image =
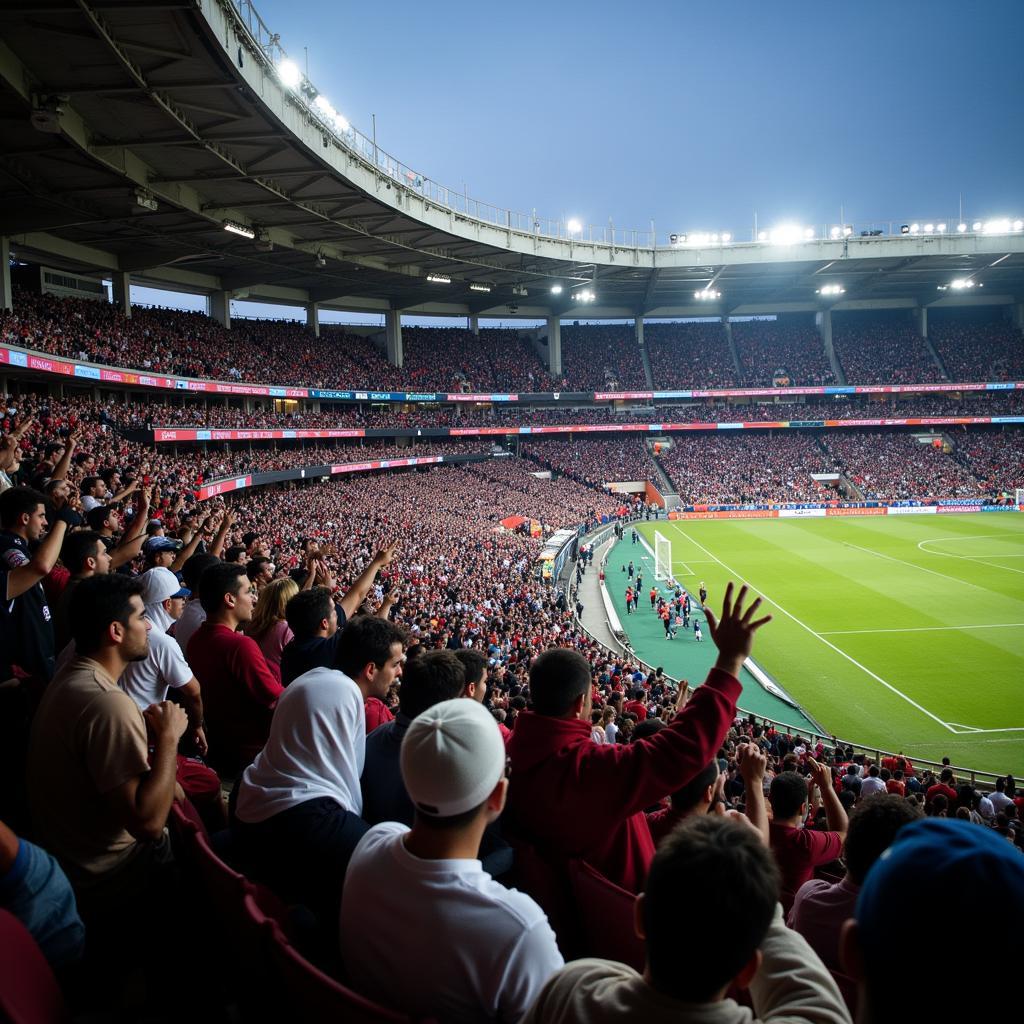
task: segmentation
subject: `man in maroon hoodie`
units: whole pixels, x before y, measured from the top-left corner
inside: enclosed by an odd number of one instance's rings
[[[509,794],[504,819],[510,835],[528,841],[552,862],[581,857],[615,883],[632,892],[640,892],[655,849],[643,810],[681,788],[707,766],[719,749],[734,718],[741,688],[738,678],[742,664],[751,651],[754,633],[772,617],[754,618],[762,599],[758,598],[744,610],[747,586],[741,588],[734,604],[732,583],[726,589],[720,621],[708,611],[708,629],[719,652],[714,669],[668,726],[642,740],[627,745],[595,744],[591,738],[591,668],[581,654],[565,648],[550,649],[537,658],[530,670],[532,710],[521,712],[507,748],[511,762]]]

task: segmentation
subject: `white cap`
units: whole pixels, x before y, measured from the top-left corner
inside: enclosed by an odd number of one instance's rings
[[[169,568],[157,567],[149,570],[142,574],[139,579],[143,586],[142,598],[144,605],[148,606],[161,603],[166,599],[176,596],[183,588],[177,577]]]
[[[452,817],[466,812],[484,803],[504,774],[506,761],[505,747],[495,719],[483,705],[472,699],[458,698],[441,702],[429,708],[412,721],[402,743],[400,755],[401,772],[408,794],[418,811],[432,817]]]

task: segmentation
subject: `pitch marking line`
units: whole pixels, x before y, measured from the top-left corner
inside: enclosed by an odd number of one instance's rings
[[[933,627],[882,628],[874,629],[869,629],[822,631],[821,636],[865,634],[915,632],[932,631],[951,631],[1000,628],[1017,628],[1024,627],[1024,622],[1020,623],[966,625]]]
[[[937,556],[948,557],[975,562],[991,567],[1004,569],[1015,573],[1024,574],[1024,570],[1017,569],[995,562],[986,561],[989,558],[1024,557],[1024,554],[1015,554],[1011,553],[988,556],[973,556],[959,555],[942,551],[934,551],[924,546],[945,541],[960,541],[980,539],[999,538],[1017,535],[999,534],[992,535],[978,535],[971,537],[960,536],[939,538],[918,542],[917,547],[924,553]]]
[[[906,566],[962,585],[985,591],[985,588],[967,581],[935,571],[871,549],[847,542],[843,542],[844,546],[850,547],[868,554]]]
[[[766,595],[741,575],[718,558],[708,549],[696,541],[677,525],[677,531],[689,541],[707,554],[733,576],[761,595],[763,599],[772,605],[806,631],[866,674],[950,732],[957,732],[954,728],[862,664]]]

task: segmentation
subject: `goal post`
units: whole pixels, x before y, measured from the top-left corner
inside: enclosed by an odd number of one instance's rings
[[[672,579],[672,548],[670,540],[656,530],[654,535],[655,545],[655,579],[661,581]]]

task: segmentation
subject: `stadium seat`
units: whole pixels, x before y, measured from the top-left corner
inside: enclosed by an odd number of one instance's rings
[[[410,1024],[414,1019],[373,1002],[348,988],[304,958],[289,941],[276,921],[266,916],[251,895],[243,900],[245,915],[252,926],[259,929],[273,965],[287,991],[286,1004],[306,1024],[335,1024],[342,1021],[346,1024]],[[427,1020],[421,1019],[421,1024],[429,1024]]]
[[[619,961],[642,971],[645,963],[645,944],[635,933],[634,920],[635,896],[612,882],[585,861],[575,860],[569,864],[569,875],[580,921],[582,950],[583,955]]]
[[[6,910],[0,909],[0,1006],[0,1020],[14,1024],[60,1024],[71,1019],[60,988],[49,964],[31,934],[17,918]]]

